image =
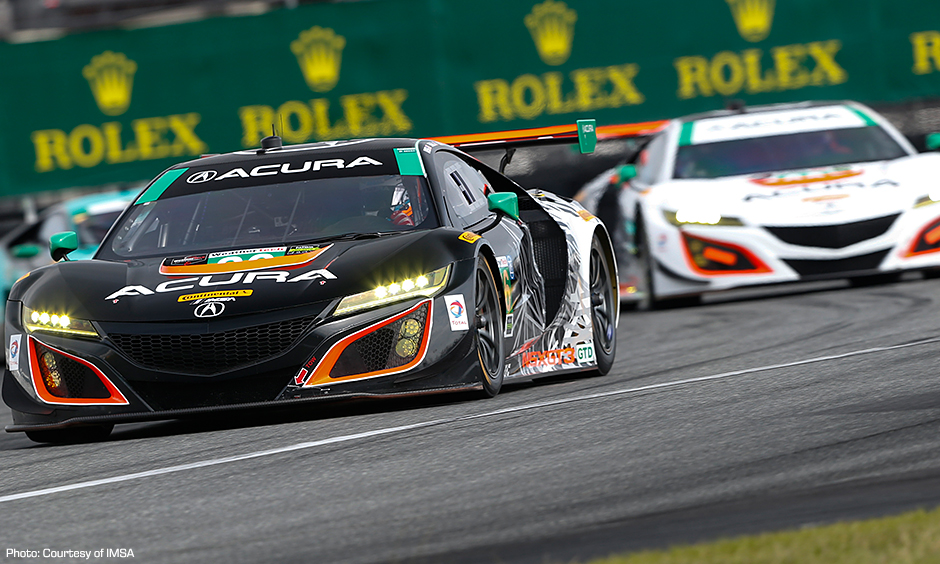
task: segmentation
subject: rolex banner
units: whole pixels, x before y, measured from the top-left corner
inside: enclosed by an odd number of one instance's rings
[[[221,18],[157,28],[82,33],[52,41],[0,45],[0,196],[68,187],[147,180],[174,163],[204,154],[255,147],[274,129],[289,143],[371,136],[435,136],[563,124],[589,117],[604,125],[651,120],[718,108],[733,97],[753,104],[811,99],[853,99],[869,103],[894,102],[940,96],[940,4],[919,0],[893,4],[883,0],[664,0],[657,2],[578,0],[366,0],[357,2],[315,3],[255,16]]]

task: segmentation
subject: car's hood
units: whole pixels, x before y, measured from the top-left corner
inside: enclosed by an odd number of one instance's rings
[[[676,180],[656,187],[649,196],[649,201],[665,210],[702,209],[718,213],[725,217],[736,217],[750,224],[767,225],[796,225],[849,222],[896,213],[912,208],[917,200],[932,191],[936,194],[940,185],[935,179],[940,171],[940,155],[924,154],[895,160],[704,180]]]
[[[180,256],[118,262],[95,260],[59,263],[36,270],[25,281],[25,288],[15,287],[10,299],[21,299],[28,308],[68,313],[72,317],[114,322],[196,320],[196,308],[207,301],[223,303],[224,317],[302,306],[370,290],[376,286],[416,276],[446,265],[453,259],[450,241],[458,241],[457,236],[443,234],[438,230],[398,234],[367,240],[326,242],[316,245],[319,249],[308,254],[298,253],[296,262],[286,256],[273,265],[262,260],[222,264],[212,274],[213,266],[193,255],[186,261]],[[231,268],[226,272],[218,272],[222,268]]]

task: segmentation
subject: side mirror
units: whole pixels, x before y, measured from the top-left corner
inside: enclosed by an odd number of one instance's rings
[[[931,151],[936,150],[940,147],[940,133],[936,132],[926,134],[925,142],[926,148]]]
[[[52,235],[50,239],[50,253],[53,261],[57,262],[63,259],[67,260],[67,255],[78,248],[78,240],[77,235],[73,230]]]
[[[41,246],[34,244],[21,244],[11,248],[11,253],[13,257],[22,259],[36,257],[41,251]]]
[[[636,166],[631,164],[621,165],[618,172],[620,178],[620,182],[625,182],[631,180],[637,176]]]
[[[519,212],[518,197],[515,193],[509,192],[498,192],[487,196],[488,207],[489,211],[502,212],[519,221]]]

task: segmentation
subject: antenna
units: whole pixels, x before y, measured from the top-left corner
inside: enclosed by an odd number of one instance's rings
[[[276,127],[274,123],[272,123],[272,135],[261,139],[261,147],[257,152],[257,154],[263,154],[270,150],[283,148],[282,138],[277,135]],[[282,124],[282,131],[283,129],[283,122]]]

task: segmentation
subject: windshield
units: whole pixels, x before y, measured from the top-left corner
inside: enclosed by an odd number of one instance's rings
[[[676,155],[674,179],[709,178],[819,167],[843,164],[895,159],[908,154],[879,126],[863,127],[817,131],[680,146]]]
[[[310,241],[358,233],[385,233],[437,227],[425,179],[418,176],[381,175],[377,176],[319,179],[202,192],[138,204],[114,231],[108,248],[120,258],[156,256],[249,246],[261,246]]]

